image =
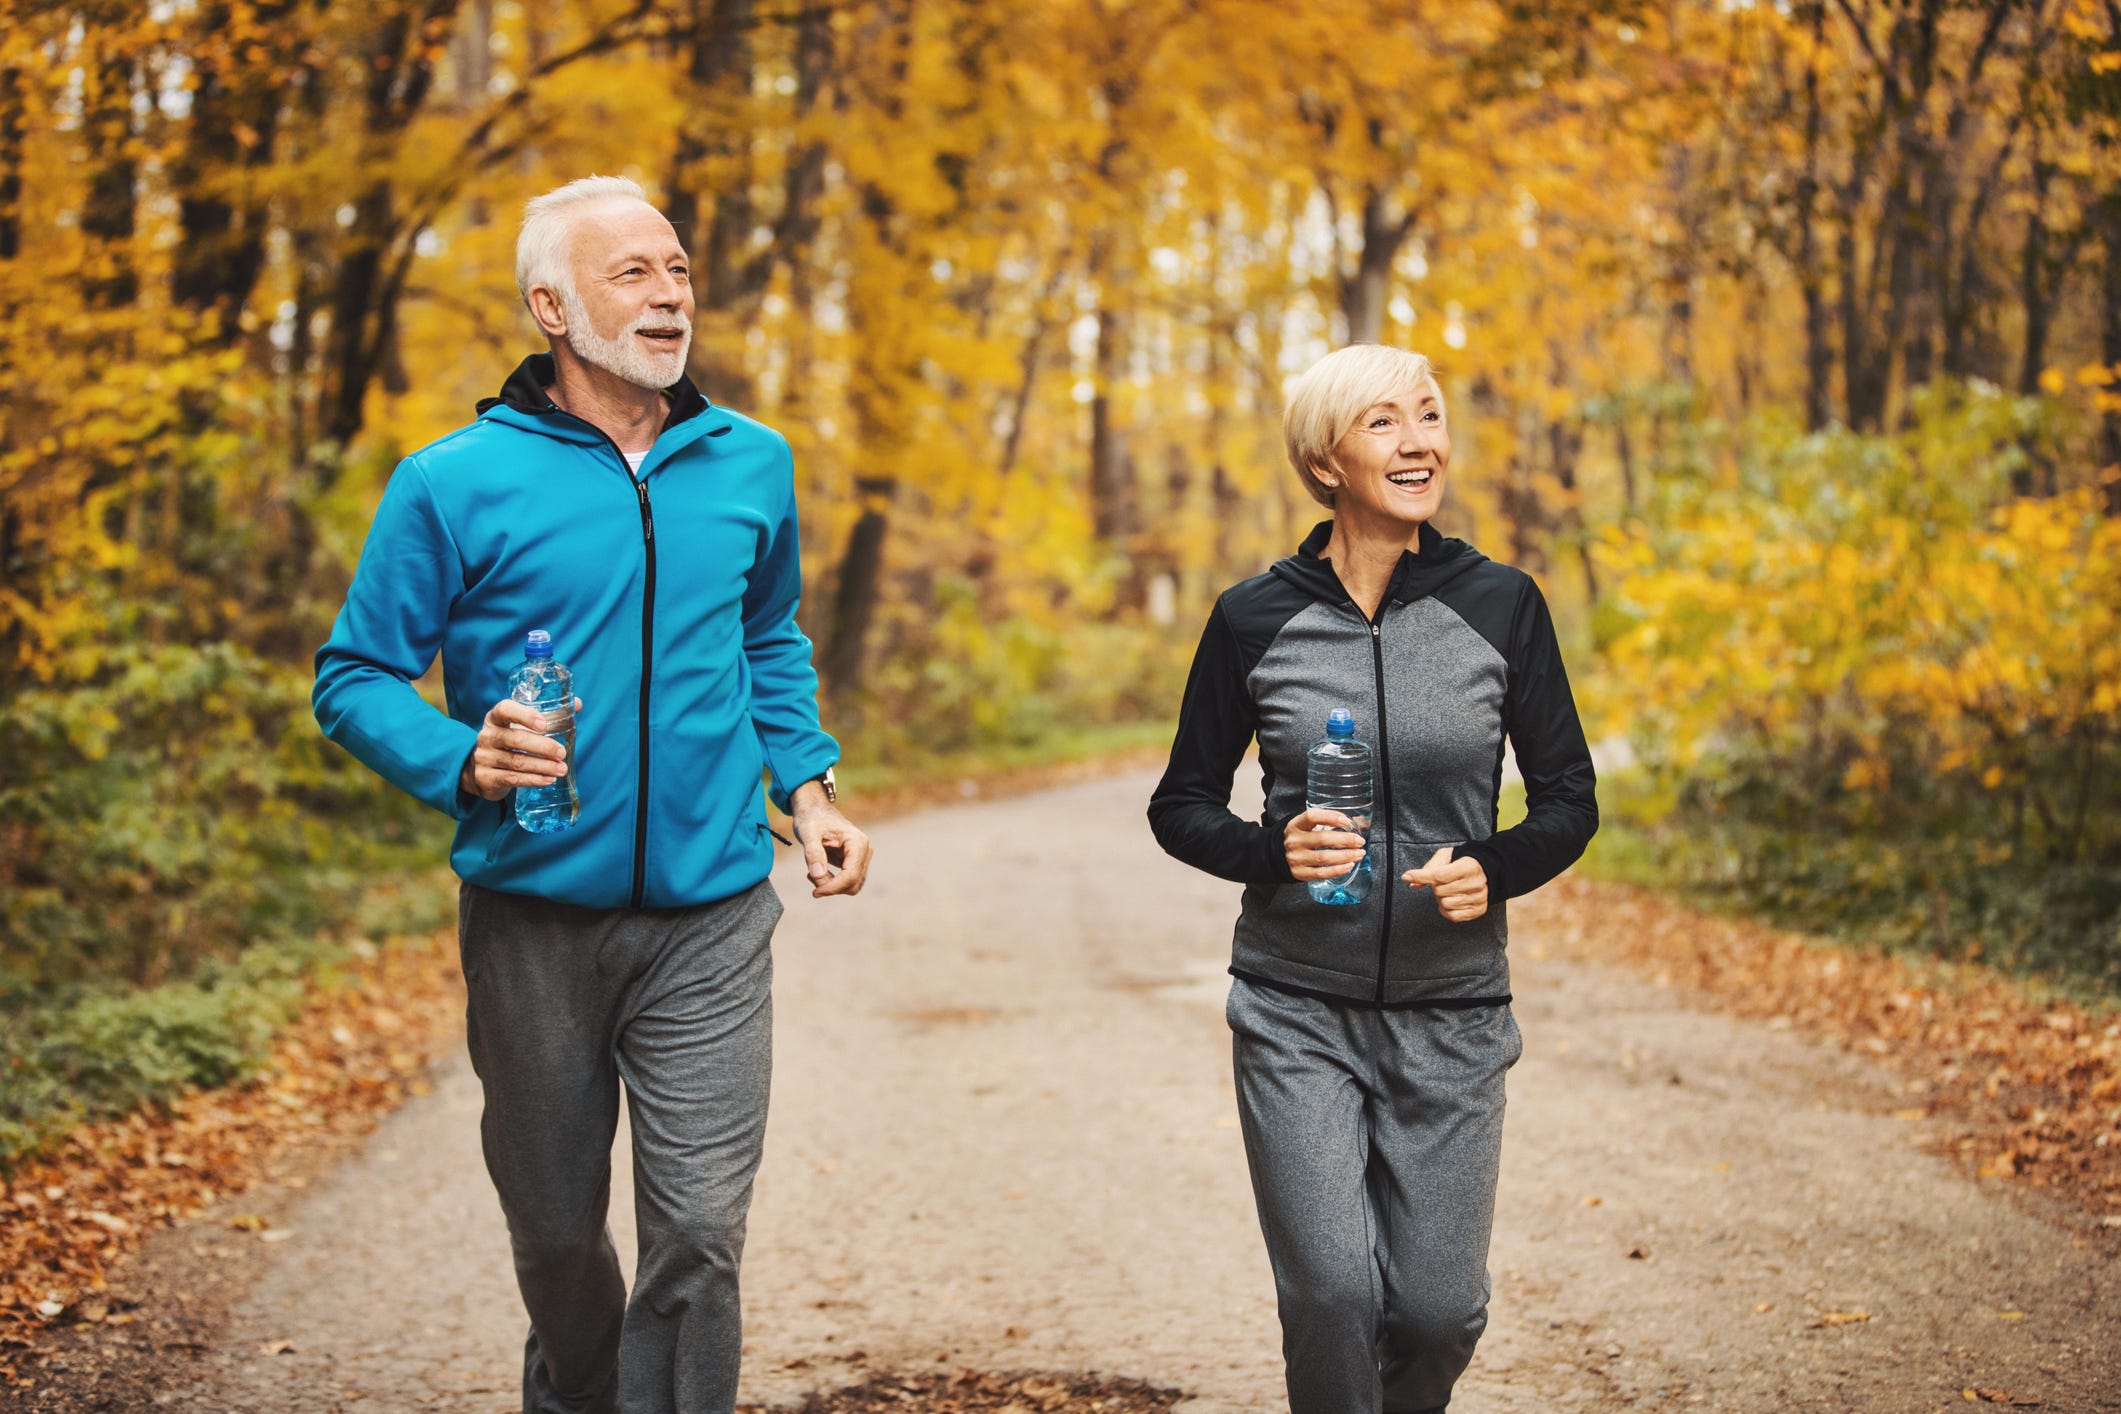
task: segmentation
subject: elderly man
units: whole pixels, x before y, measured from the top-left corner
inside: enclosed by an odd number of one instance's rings
[[[325,733],[398,787],[454,817],[469,1052],[484,1087],[483,1150],[509,1226],[519,1286],[531,1318],[523,1395],[525,1414],[692,1414],[733,1408],[741,1346],[738,1269],[766,1114],[770,1057],[770,936],[782,907],[766,880],[773,857],[760,785],[793,817],[815,898],[859,893],[871,846],[835,807],[836,742],[819,728],[809,643],[795,623],[800,564],[790,448],[773,430],[706,401],[684,375],[694,300],[678,235],[630,180],[589,177],[529,202],[517,246],[517,284],[551,351],[525,359],[471,424],[409,455],[389,480],[341,614],[318,656],[314,708]],[[529,629],[546,629],[581,693],[574,758],[506,690]],[[630,1302],[607,1227],[609,1159],[624,1085],[631,1124],[640,1254]],[[531,833],[516,824],[510,794],[574,774],[580,821],[559,833]],[[447,712],[435,712],[411,685],[441,655]]]

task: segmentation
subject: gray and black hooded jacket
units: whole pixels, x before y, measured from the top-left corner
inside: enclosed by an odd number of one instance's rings
[[[1539,888],[1579,858],[1596,829],[1595,775],[1544,599],[1531,577],[1422,525],[1418,552],[1403,553],[1373,621],[1364,618],[1321,553],[1331,531],[1326,521],[1290,557],[1222,594],[1208,620],[1189,678],[1169,765],[1148,806],[1152,829],[1166,852],[1211,874],[1245,884],[1231,973],[1276,988],[1383,1007],[1492,1005],[1509,1000],[1505,900]],[[1323,907],[1291,875],[1282,843],[1285,824],[1305,808],[1306,759],[1334,707],[1347,707],[1378,757],[1371,855],[1376,881],[1362,905]],[[1459,925],[1442,919],[1429,890],[1410,891],[1397,876],[1426,863],[1441,844],[1483,864],[1491,903],[1483,918]],[[1266,803],[1259,822],[1243,820],[1228,809],[1234,773],[1256,737]],[[1506,831],[1495,830],[1506,737],[1526,785],[1528,817]]]

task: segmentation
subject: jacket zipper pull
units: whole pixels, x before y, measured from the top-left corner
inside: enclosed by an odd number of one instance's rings
[[[636,481],[636,490],[642,514],[644,540],[649,542],[653,541],[653,528],[652,513],[645,483]]]

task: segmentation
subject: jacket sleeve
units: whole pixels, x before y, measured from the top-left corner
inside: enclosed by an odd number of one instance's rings
[[[329,637],[316,653],[313,709],[324,734],[399,789],[453,818],[465,819],[477,801],[459,791],[459,774],[476,743],[477,728],[449,717],[422,698],[411,682],[428,669],[442,645],[451,607],[463,591],[462,561],[417,460],[407,459],[393,473],[375,515],[343,607]]]
[[[1598,827],[1594,767],[1573,699],[1548,607],[1536,584],[1527,579],[1511,622],[1504,725],[1526,788],[1527,816],[1511,828],[1457,849],[1457,856],[1478,859],[1488,877],[1491,899],[1506,899],[1530,893],[1560,874],[1580,857]]]
[[[751,674],[751,716],[770,774],[769,797],[781,811],[790,811],[790,791],[822,775],[840,759],[837,741],[821,729],[817,705],[818,679],[812,663],[812,645],[795,620],[801,591],[800,549],[795,498],[791,489],[781,520],[773,528],[750,574],[743,604],[744,647]]]
[[[1207,623],[1191,667],[1167,770],[1152,795],[1147,814],[1156,840],[1171,856],[1218,877],[1245,883],[1283,883],[1292,879],[1279,832],[1236,815],[1228,808],[1235,773],[1255,735],[1256,717],[1240,647],[1220,600]]]

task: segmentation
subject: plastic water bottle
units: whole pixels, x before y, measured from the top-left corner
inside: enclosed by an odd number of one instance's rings
[[[515,788],[514,799],[516,819],[524,830],[534,833],[553,833],[570,828],[581,813],[574,775],[575,726],[571,672],[553,657],[551,638],[545,630],[531,630],[526,636],[524,661],[510,679],[511,698],[540,712],[545,734],[565,745],[568,773],[547,786]]]
[[[1306,797],[1308,808],[1338,810],[1354,823],[1355,831],[1366,839],[1372,818],[1374,783],[1371,747],[1356,738],[1353,715],[1343,707],[1329,712],[1326,737],[1313,746],[1308,753]],[[1309,892],[1316,902],[1332,905],[1360,904],[1368,897],[1372,882],[1372,865],[1367,853],[1351,872],[1334,878],[1309,882]]]

